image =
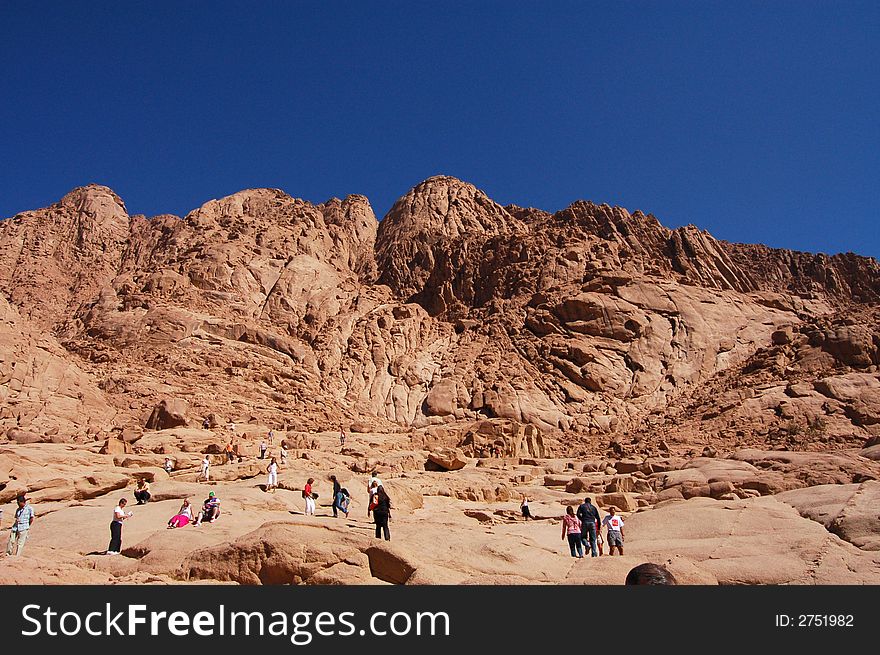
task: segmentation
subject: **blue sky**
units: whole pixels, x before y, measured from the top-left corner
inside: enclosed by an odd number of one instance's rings
[[[669,228],[692,223],[722,239],[818,252],[852,252],[880,258],[880,230],[876,227],[880,192],[880,2],[410,2],[176,2],[2,3],[0,12],[0,217],[51,204],[72,188],[92,182],[108,185],[123,197],[131,213],[183,215],[208,200],[253,187],[277,187],[314,203],[356,192],[369,197],[380,219],[399,195],[430,175],[450,174],[476,184],[497,201],[557,210],[580,198],[652,212]]]

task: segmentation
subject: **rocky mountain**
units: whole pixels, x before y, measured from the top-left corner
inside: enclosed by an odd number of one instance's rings
[[[838,438],[856,441],[880,433],[878,397],[880,267],[877,261],[849,254],[830,257],[720,241],[691,225],[671,231],[651,215],[579,200],[554,215],[535,208],[503,207],[472,185],[445,175],[425,180],[399,199],[380,223],[363,195],[314,205],[274,189],[251,189],[208,203],[184,216],[130,217],[122,200],[108,188],[92,185],[74,190],[51,207],[22,213],[0,222],[0,285],[3,315],[10,337],[0,344],[0,396],[5,400],[0,427],[71,439],[86,425],[96,430],[141,426],[163,398],[185,401],[190,422],[211,415],[312,429],[359,425],[378,431],[466,425],[485,418],[501,418],[535,426],[560,449],[655,448],[661,439],[759,442],[774,438]]]

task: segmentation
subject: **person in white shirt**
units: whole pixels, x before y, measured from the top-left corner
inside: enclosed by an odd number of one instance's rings
[[[368,517],[370,516],[373,508],[373,504],[374,496],[378,487],[382,485],[382,481],[378,478],[378,474],[375,470],[371,472],[371,476],[367,484],[368,497],[368,501],[367,505],[368,509]]]
[[[609,545],[609,555],[613,555],[615,547],[618,549],[619,555],[623,556],[623,544],[624,532],[623,534],[624,523],[621,517],[616,515],[616,510],[614,506],[608,508],[608,513],[602,521],[602,525],[607,527],[607,541]]]
[[[209,481],[209,477],[210,461],[207,453],[201,463],[201,471],[200,478],[204,478],[205,481]]]
[[[267,468],[268,478],[267,482],[266,491],[274,491],[277,487],[277,472],[278,466],[275,457],[272,457],[270,463]]]
[[[110,525],[111,539],[106,554],[109,555],[117,555],[121,552],[122,534],[122,524],[124,520],[133,516],[132,511],[125,513],[125,507],[128,499],[122,498],[114,509],[112,521]]]

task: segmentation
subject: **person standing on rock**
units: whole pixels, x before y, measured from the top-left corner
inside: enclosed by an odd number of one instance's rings
[[[285,466],[287,458],[286,442],[282,440],[280,448],[280,464]]]
[[[367,484],[368,498],[368,518],[374,505],[374,495],[378,487],[382,485],[382,481],[378,477],[378,471],[373,470]]]
[[[597,509],[591,502],[590,498],[586,497],[583,504],[579,506],[576,514],[582,525],[582,535],[583,543],[585,548],[589,545],[592,557],[598,557],[597,546],[597,531],[600,519],[599,513]]]
[[[335,499],[336,507],[344,513],[347,519],[349,512],[350,496],[348,490],[345,488],[340,488],[339,492],[336,494]]]
[[[266,490],[274,492],[277,487],[277,472],[278,466],[275,458],[273,456],[267,468],[268,478]]]
[[[34,511],[25,495],[22,494],[17,497],[17,507],[14,518],[14,522],[10,530],[10,535],[7,545],[6,554],[10,556],[19,556],[22,552],[28,537],[28,530],[35,519],[35,515]]]
[[[273,445],[274,437],[274,431],[275,430],[271,429],[268,432],[268,445],[271,447]]]
[[[305,501],[305,515],[315,515],[315,495],[312,490],[312,486],[314,482],[314,478],[309,478],[301,493]]]
[[[602,525],[607,526],[607,540],[609,547],[609,555],[613,556],[615,547],[618,549],[619,555],[623,556],[623,543],[624,535],[623,533],[624,523],[621,517],[617,516],[615,506],[608,507],[609,514],[602,520]]]
[[[110,526],[111,539],[106,554],[109,555],[117,555],[121,553],[122,535],[122,529],[123,521],[134,516],[131,511],[126,513],[125,509],[127,502],[127,498],[121,498],[118,504],[114,509],[113,516]]]
[[[231,440],[226,444],[225,450],[227,457],[227,462],[231,464],[234,460],[233,445]]]
[[[375,537],[379,539],[384,531],[384,540],[390,541],[390,532],[388,524],[391,517],[391,500],[381,484],[376,489],[375,497],[376,501],[375,506],[372,510],[375,524]]]
[[[535,518],[530,514],[529,503],[530,500],[527,495],[523,494],[520,507],[522,516],[527,520]]]
[[[346,437],[345,432],[343,428],[341,426],[340,431],[340,446],[344,448]]]
[[[583,558],[583,544],[581,534],[582,529],[581,522],[575,514],[573,507],[570,505],[566,507],[566,512],[562,522],[562,541],[568,539],[571,555],[572,557]]]
[[[260,459],[264,459],[265,458],[265,454],[267,450],[267,445],[265,440],[262,440],[259,447],[260,453],[259,457]]]
[[[338,495],[341,489],[341,485],[334,474],[329,477],[333,484],[332,498],[333,500],[332,509],[334,518],[338,518],[338,514],[339,506],[337,502]]]
[[[209,457],[206,453],[201,463],[201,468],[200,479],[204,477],[204,481],[209,482],[209,476],[210,462]]]

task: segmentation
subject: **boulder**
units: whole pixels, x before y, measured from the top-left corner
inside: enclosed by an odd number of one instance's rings
[[[621,512],[632,512],[638,509],[638,502],[635,494],[620,492],[614,493],[598,494],[595,499],[595,503],[600,507],[604,508],[612,506],[616,507]]]
[[[7,438],[12,441],[19,444],[24,444],[39,443],[44,441],[44,438],[40,435],[30,431],[16,428],[10,428],[6,434]]]
[[[109,437],[100,448],[99,453],[104,454],[122,455],[131,453],[132,449],[130,444],[122,439],[114,437]]]
[[[187,416],[188,408],[188,403],[182,399],[165,399],[156,405],[145,424],[146,430],[162,430],[186,426],[188,422]]]
[[[449,471],[455,471],[464,468],[467,464],[467,459],[461,449],[455,448],[442,448],[429,453],[427,457],[427,461],[442,470]]]

